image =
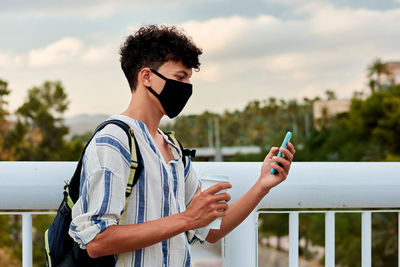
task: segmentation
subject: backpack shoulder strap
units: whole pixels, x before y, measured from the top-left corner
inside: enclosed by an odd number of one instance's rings
[[[85,152],[89,144],[92,140],[96,133],[101,130],[107,125],[112,124],[119,126],[127,134],[130,150],[131,148],[131,158],[138,158],[137,153],[141,153],[137,148],[137,144],[133,134],[133,130],[131,131],[129,126],[121,120],[117,120],[113,119],[114,120],[109,120],[105,121],[98,126],[89,140],[86,144],[82,152],[80,159],[73,175],[69,182],[65,186],[64,196],[70,198],[68,201],[68,205],[72,204],[76,202],[79,196],[80,177],[81,173],[83,158]],[[139,163],[136,159],[136,164],[131,164],[131,174],[134,169],[133,177],[135,177],[135,173],[139,166]],[[135,182],[129,181],[127,187],[126,192],[131,192]]]
[[[130,167],[131,169],[128,181],[127,187],[125,192],[126,198],[128,198],[132,192],[132,188],[134,187],[138,180],[140,176],[140,174],[143,168],[142,163],[142,156],[141,156],[138,144],[134,135],[134,131],[131,127],[131,129],[129,129],[129,133],[131,141],[131,165]]]
[[[196,151],[195,149],[188,149],[184,148],[182,144],[179,142],[175,136],[175,132],[173,131],[169,131],[171,132],[165,133],[168,137],[170,141],[176,145],[178,147],[179,147],[182,153],[182,160],[185,168],[187,163],[186,160],[186,156],[188,156],[192,158],[192,159],[195,157]]]

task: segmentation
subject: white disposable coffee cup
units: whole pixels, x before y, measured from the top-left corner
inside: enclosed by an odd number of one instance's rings
[[[219,183],[224,182],[229,182],[229,177],[224,175],[208,174],[201,177],[201,185],[202,191],[204,191],[213,186]],[[221,216],[213,221],[207,226],[205,227],[212,229],[220,229],[220,227],[222,219]],[[229,189],[224,189],[220,191],[215,194],[218,194],[230,191],[229,190]]]

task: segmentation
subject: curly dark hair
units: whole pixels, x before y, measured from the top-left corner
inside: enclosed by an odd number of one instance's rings
[[[120,56],[121,67],[128,81],[131,91],[135,90],[137,85],[137,77],[139,72],[142,68],[147,67],[157,70],[163,64],[168,61],[180,61],[188,68],[193,68],[198,71],[200,64],[199,57],[202,53],[201,49],[196,46],[193,41],[186,36],[182,31],[179,31],[175,26],[170,27],[164,26],[151,25],[142,27],[135,33],[127,37],[120,49]]]

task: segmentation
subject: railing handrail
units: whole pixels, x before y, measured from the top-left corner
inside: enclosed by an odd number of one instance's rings
[[[261,202],[258,208],[382,208],[400,207],[400,199],[398,195],[400,191],[400,162],[294,162],[288,179],[272,190]],[[71,177],[77,162],[0,162],[0,210],[9,210],[56,209],[61,200],[64,183]],[[245,193],[255,182],[259,175],[261,163],[251,162],[195,162],[194,166],[199,176],[210,173],[229,175],[233,187],[231,191],[233,201]]]

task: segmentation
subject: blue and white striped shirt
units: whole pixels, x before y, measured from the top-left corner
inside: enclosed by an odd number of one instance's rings
[[[130,171],[130,151],[128,138],[123,130],[115,125],[108,125],[97,133],[88,146],[84,156],[82,168],[79,198],[72,210],[72,221],[69,233],[83,248],[101,232],[109,226],[118,224],[125,205],[125,191]],[[145,124],[123,115],[114,115],[110,119],[118,119],[123,121],[133,128],[142,158],[144,167],[128,201],[128,207],[126,213],[126,224],[135,224],[154,220],[184,211],[200,185],[189,158],[188,157],[186,169],[181,159],[181,151],[163,134],[171,149],[174,159],[166,163],[160,152],[151,137]],[[116,266],[190,266],[190,244],[197,240],[204,241],[209,229],[203,228],[183,233],[157,244],[141,249],[119,255]]]

